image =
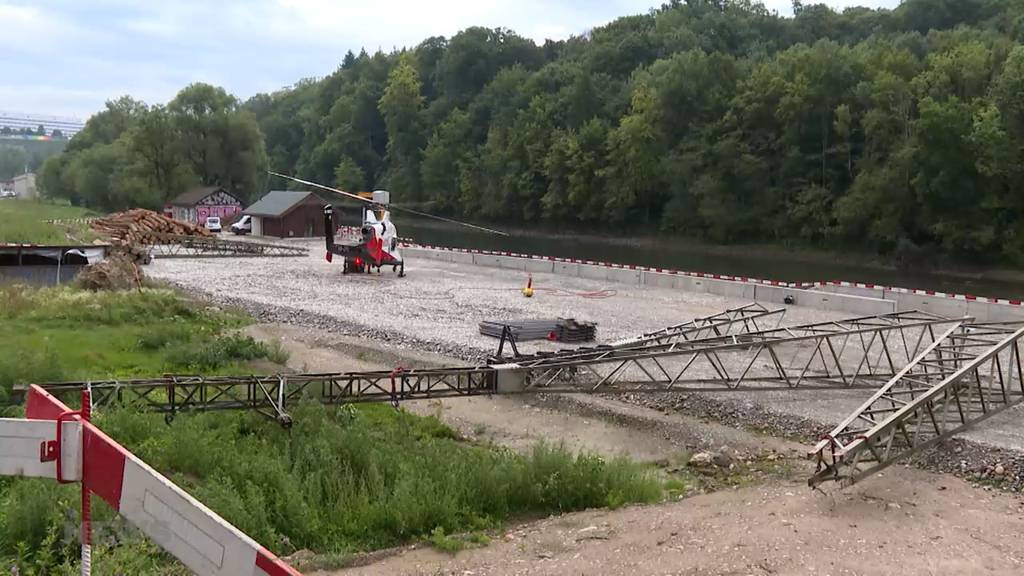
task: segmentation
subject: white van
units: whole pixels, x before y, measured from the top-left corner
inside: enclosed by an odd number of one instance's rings
[[[222,230],[220,217],[211,216],[206,218],[205,227],[212,232],[218,233]]]
[[[230,228],[233,233],[237,235],[242,235],[252,233],[252,225],[251,216],[247,215],[243,215],[238,221],[232,224]]]

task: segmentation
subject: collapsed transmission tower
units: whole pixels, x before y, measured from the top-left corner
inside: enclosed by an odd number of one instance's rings
[[[288,405],[304,399],[329,404],[390,401],[495,394],[554,393],[630,393],[704,390],[719,391],[808,390],[876,387],[890,378],[923,348],[932,344],[938,331],[957,322],[926,313],[904,312],[744,333],[740,327],[730,328],[734,333],[695,340],[646,341],[634,346],[591,348],[526,356],[489,365],[403,370],[260,376],[176,376],[167,378],[47,384],[42,387],[59,397],[86,387],[91,389],[96,407],[112,403],[133,405],[173,417],[179,411],[251,409],[288,424]]]
[[[868,400],[815,446],[810,455],[818,460],[818,471],[808,480],[811,487],[830,480],[851,484],[900,460],[936,444],[1024,401],[1024,378],[1021,356],[1024,322],[977,324],[959,322],[947,329]]]

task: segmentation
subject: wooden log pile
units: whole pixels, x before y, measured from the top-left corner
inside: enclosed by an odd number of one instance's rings
[[[197,236],[212,237],[212,233],[204,227],[191,223],[169,218],[155,212],[143,209],[133,209],[126,211],[112,214],[106,217],[97,219],[91,222],[92,229],[98,233],[109,237],[117,243],[132,245],[150,245],[161,240],[160,235],[167,234],[185,236]]]
[[[90,224],[91,228],[99,234],[106,236],[131,260],[137,262],[145,262],[149,256],[147,246],[166,241],[161,236],[166,235],[212,237],[213,233],[201,226],[167,217],[147,209],[133,209],[93,220]]]

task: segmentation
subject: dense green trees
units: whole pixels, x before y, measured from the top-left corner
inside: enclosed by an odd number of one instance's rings
[[[103,210],[112,210],[135,206],[158,208],[168,200],[197,184],[219,184],[244,199],[254,199],[260,195],[264,186],[267,163],[263,134],[249,111],[241,109],[238,101],[222,89],[203,84],[194,84],[185,88],[166,106],[150,106],[126,96],[108,103],[105,110],[91,117],[83,130],[72,139],[63,155],[49,159],[40,170],[39,183],[48,195]]]
[[[110,202],[141,189],[156,199],[183,181],[221,182],[252,195],[263,161],[260,133],[272,168],[351,189],[388,187],[397,201],[428,203],[436,210],[468,217],[647,232],[659,230],[722,242],[756,241],[843,245],[906,257],[931,250],[966,258],[1000,258],[1024,265],[1024,195],[1017,187],[1024,170],[1024,49],[1017,45],[1024,31],[1024,4],[1017,0],[907,0],[896,10],[849,9],[840,13],[806,0],[794,2],[794,18],[780,18],[753,0],[674,0],[647,14],[622,18],[579,37],[538,46],[508,30],[470,28],[449,39],[433,37],[413,48],[389,54],[348,53],[335,73],[239,104],[219,88],[190,86],[164,109],[125,100],[114,102],[73,140],[68,154],[43,169],[46,189]],[[163,148],[148,136],[163,129],[175,135]],[[104,185],[122,190],[99,194]]]

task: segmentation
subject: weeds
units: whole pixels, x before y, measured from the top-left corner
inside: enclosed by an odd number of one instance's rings
[[[435,419],[419,417],[378,404],[344,409],[301,404],[294,409],[295,424],[290,434],[283,434],[275,424],[250,413],[202,414],[177,420],[170,430],[162,426],[158,416],[120,411],[103,416],[101,426],[159,469],[168,471],[194,490],[195,496],[267,546],[287,554],[281,543],[322,552],[343,552],[384,547],[414,539],[490,528],[513,516],[549,514],[562,511],[657,500],[661,494],[660,484],[649,470],[624,460],[606,460],[592,455],[574,455],[562,446],[540,445],[524,456],[508,450],[466,446],[455,440],[455,433]]]
[[[12,386],[60,380],[155,376],[169,372],[194,371],[216,372],[238,370],[240,365],[257,358],[286,358],[286,352],[279,346],[262,344],[250,338],[225,334],[226,330],[243,326],[248,320],[237,313],[199,306],[168,289],[92,292],[71,287],[33,289],[21,286],[0,287],[0,350],[17,350],[18,354],[0,354],[0,403],[6,402]]]

